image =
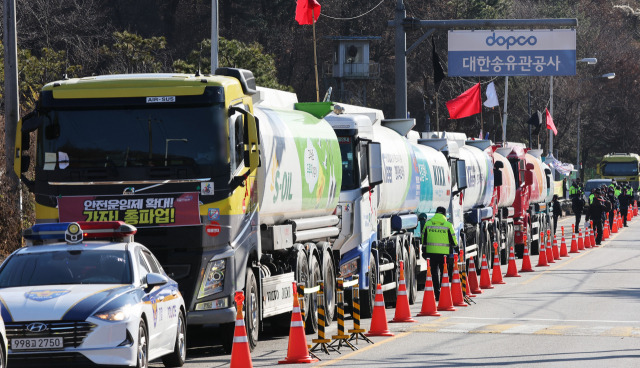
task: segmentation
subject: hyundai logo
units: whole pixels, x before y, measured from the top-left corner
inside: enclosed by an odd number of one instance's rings
[[[525,37],[527,36],[507,36],[509,37],[500,36],[496,37],[494,32],[491,36],[487,37],[485,42],[489,46],[497,45],[502,46],[506,45],[507,50],[512,46],[518,45],[521,46],[529,45],[534,46],[537,42],[537,38],[534,36]]]
[[[29,324],[27,327],[26,327],[28,331],[33,332],[43,332],[48,330],[50,328],[44,323],[37,322]]]

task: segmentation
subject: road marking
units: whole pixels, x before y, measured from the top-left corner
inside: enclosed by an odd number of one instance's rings
[[[552,325],[554,326],[549,326],[542,329],[533,333],[533,334],[540,335],[564,335],[567,330],[576,328],[578,326],[564,325]]]
[[[481,328],[477,329],[473,331],[469,331],[472,333],[501,333],[507,330],[520,326],[519,324],[489,324],[491,325],[486,325]]]
[[[463,319],[486,320],[499,320],[510,321],[514,320],[521,321],[538,321],[561,322],[583,322],[606,323],[615,323],[636,324],[640,324],[640,321],[632,321],[610,320],[583,320],[561,319],[555,319],[533,318],[520,318],[514,317],[508,318],[486,317],[449,317],[455,319]]]
[[[408,332],[403,332],[391,337],[387,338],[372,345],[368,345],[365,347],[334,359],[326,361],[316,366],[317,367],[321,367],[331,365],[366,351],[372,348],[377,347],[381,345],[408,335],[413,332],[407,331]]]

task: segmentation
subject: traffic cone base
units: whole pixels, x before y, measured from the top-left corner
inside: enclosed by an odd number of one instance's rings
[[[406,284],[404,276],[404,262],[400,260],[400,272],[399,283],[397,293],[395,313],[394,318],[389,322],[418,322],[412,318],[410,310],[408,297],[406,288]]]
[[[514,251],[513,247],[511,247],[510,250],[509,255],[508,268],[505,277],[522,277],[520,276],[522,275],[518,274]]]
[[[381,284],[377,284],[376,294],[374,304],[374,308],[371,320],[371,327],[369,331],[365,336],[395,336],[388,329],[385,305]]]
[[[437,311],[437,309],[432,281],[431,268],[429,260],[427,258],[427,273],[421,311],[416,316],[441,316]]]
[[[232,349],[230,365],[230,368],[253,368],[250,352],[250,349],[247,336],[246,331],[242,309],[244,298],[244,293],[241,291],[237,291],[234,298],[237,306],[237,317],[235,322],[235,326]]]
[[[458,256],[457,253],[454,257],[454,266],[452,284],[451,286],[452,300],[454,306],[467,307],[467,305],[464,300],[459,272],[458,267]]]
[[[483,289],[493,289],[494,287],[492,286],[488,270],[487,259],[486,261],[486,257],[483,253],[482,260],[481,271],[480,288]]]
[[[483,292],[479,286],[477,274],[475,264],[474,257],[471,257],[469,261],[470,262],[469,266],[468,287],[470,288],[470,292],[473,294],[479,294],[483,293]]]
[[[453,307],[453,304],[449,281],[447,264],[445,255],[444,269],[442,281],[440,290],[439,301],[437,309],[439,311],[453,311],[457,310]]]
[[[496,242],[494,242],[494,259],[492,277],[491,283],[495,285],[496,284],[506,284],[502,278],[501,269],[498,246]]]

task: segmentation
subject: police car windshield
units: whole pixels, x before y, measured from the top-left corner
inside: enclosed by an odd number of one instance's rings
[[[0,272],[0,288],[30,286],[70,284],[131,284],[132,274],[129,257],[125,251],[115,250],[71,250],[67,251],[39,252],[15,254],[8,260]]]

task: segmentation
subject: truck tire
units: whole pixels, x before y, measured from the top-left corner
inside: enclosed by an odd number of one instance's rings
[[[337,297],[336,286],[336,273],[333,261],[329,249],[324,249],[322,257],[322,268],[321,270],[323,277],[325,288],[325,304],[324,304],[326,320],[326,325],[330,326],[336,314],[336,301]]]
[[[409,267],[407,268],[408,274],[407,283],[407,287],[409,300],[409,304],[412,305],[415,303],[417,296],[418,291],[417,290],[416,265],[416,253],[413,245],[411,241],[409,241],[408,246],[409,250],[408,255],[408,259]]]
[[[245,326],[249,345],[251,352],[257,345],[259,334],[259,322],[258,299],[258,291],[256,278],[251,268],[247,268],[246,272],[244,294],[245,292],[245,299],[243,307],[244,311]]]
[[[371,318],[374,306],[375,296],[378,281],[377,274],[377,268],[375,260],[372,254],[370,258],[369,270],[366,277],[368,278],[369,283],[369,287],[366,291],[361,289],[360,293],[361,317],[364,318]]]

